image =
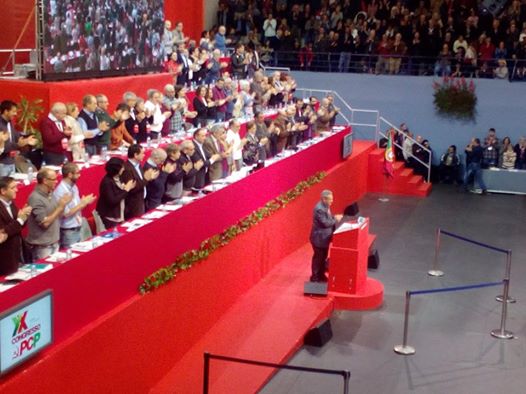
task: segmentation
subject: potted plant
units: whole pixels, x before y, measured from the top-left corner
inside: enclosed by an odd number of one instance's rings
[[[40,132],[36,127],[36,125],[44,109],[42,105],[43,101],[42,99],[29,100],[24,96],[20,96],[20,100],[18,105],[17,122],[22,131],[27,135],[33,135],[37,141],[37,144],[31,149],[24,152],[24,155],[39,169],[42,162],[42,136]]]
[[[449,77],[445,76],[440,83],[436,81],[433,83],[434,93],[434,104],[437,111],[440,115],[466,120],[471,120],[475,118],[477,98],[475,91],[475,85],[472,80],[468,83],[464,77],[460,78]]]

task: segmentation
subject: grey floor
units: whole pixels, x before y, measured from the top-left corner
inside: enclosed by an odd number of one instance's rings
[[[336,312],[331,319],[334,338],[321,348],[303,347],[290,361],[291,365],[351,370],[350,392],[362,394],[403,393],[493,393],[526,394],[526,289],[523,285],[526,279],[526,196],[458,194],[453,186],[437,185],[428,199],[421,199],[391,196],[388,203],[380,203],[377,195],[368,195],[359,203],[362,215],[371,217],[371,231],[377,234],[376,246],[380,252],[381,262],[380,270],[368,274],[382,281],[385,287],[384,305],[379,310],[363,312]],[[393,353],[393,346],[402,343],[405,291],[498,281],[503,278],[506,256],[449,238],[443,238],[440,263],[446,275],[442,279],[427,276],[434,254],[435,231],[437,227],[513,251],[511,294],[519,302],[509,305],[507,327],[517,337],[510,340],[498,340],[490,336],[490,330],[500,327],[501,305],[493,299],[502,289],[494,287],[458,292],[414,296],[411,305],[408,343],[416,348],[416,355],[403,356]],[[261,392],[265,394],[290,393],[341,393],[343,389],[341,378],[285,371],[277,374]]]

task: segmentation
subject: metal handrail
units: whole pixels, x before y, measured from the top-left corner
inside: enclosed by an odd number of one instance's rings
[[[343,394],[349,394],[349,382],[351,375],[350,370],[341,370],[318,368],[303,367],[283,364],[264,362],[220,355],[205,352],[204,355],[203,384],[203,394],[209,394],[209,388],[210,362],[213,359],[241,364],[252,365],[270,368],[293,370],[303,372],[342,376],[344,383]]]
[[[399,133],[404,134],[404,138],[411,140],[415,144],[427,152],[429,158],[427,163],[424,162],[410,152],[409,151],[409,155],[414,159],[423,165],[427,168],[427,182],[430,182],[431,171],[432,159],[432,151],[417,141],[413,138],[404,133],[390,122],[384,118],[380,116],[380,120],[384,122],[391,128],[395,130]],[[403,151],[403,147],[394,141],[392,143],[398,148]],[[380,130],[378,132],[384,139],[389,137]]]
[[[30,52],[34,50],[34,48],[25,48],[19,49],[14,48],[10,49],[0,49],[0,53],[10,53],[11,55],[7,60],[3,67],[0,71],[0,75],[14,75],[16,62],[16,58],[15,54],[18,53],[32,53]],[[11,62],[12,67],[12,71],[6,71],[7,67]]]
[[[299,49],[299,51],[274,51],[274,64],[281,66],[287,66],[293,69],[311,70],[331,72],[363,72],[370,73],[389,74],[388,70],[386,65],[380,69],[376,70],[376,63],[378,59],[396,58],[401,60],[401,65],[395,74],[402,75],[431,75],[435,74],[434,66],[441,60],[447,60],[451,69],[450,74],[455,73],[455,64],[460,64],[462,75],[478,76],[483,64],[487,63],[489,68],[493,68],[499,59],[493,58],[483,62],[477,59],[476,64],[465,63],[463,59],[458,60],[453,56],[445,58],[432,56],[415,56],[390,54],[384,55],[373,53],[354,53],[341,51],[335,52],[311,52],[308,56],[314,58],[308,66],[303,58],[307,53]],[[505,60],[509,72],[507,77],[513,80],[515,73],[512,71],[515,69],[518,59],[506,58]],[[344,54],[348,58],[340,63],[340,57]],[[443,75],[443,69],[439,74]]]
[[[345,108],[349,110],[351,114],[351,119],[348,118],[341,110],[338,114],[343,118],[348,125],[354,126],[371,127],[375,128],[375,135],[377,131],[378,123],[379,111],[373,110],[368,110],[356,109],[351,106],[339,93],[333,90],[316,89],[304,88],[297,88],[296,91],[299,92],[317,93],[321,93],[325,95],[331,94],[341,102]],[[361,123],[354,122],[354,112],[372,113],[376,113],[377,117],[377,121],[375,124]],[[358,134],[362,134],[355,130]],[[362,135],[366,138],[368,136]],[[305,94],[303,96],[305,99]]]

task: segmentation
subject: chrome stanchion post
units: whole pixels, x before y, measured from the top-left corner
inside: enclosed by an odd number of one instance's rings
[[[209,392],[209,375],[210,359],[210,355],[207,351],[204,354],[204,360],[203,381],[203,394],[208,394]]]
[[[508,249],[507,256],[505,277],[505,279],[509,282],[510,278],[511,266],[512,255],[512,251]],[[504,298],[504,295],[499,295],[495,298],[498,302],[502,302],[505,298],[506,299],[508,303],[514,303],[517,301],[513,298],[508,296]]]
[[[496,338],[503,339],[511,339],[515,337],[512,332],[506,330],[507,308],[508,302],[502,302],[502,306],[501,323],[500,328],[495,330],[491,331],[491,335]],[[503,299],[508,299],[509,283],[509,279],[504,279]]]
[[[436,233],[435,252],[432,269],[428,271],[428,276],[440,277],[444,275],[444,271],[438,270],[438,261],[441,243],[441,229],[437,227]]]
[[[404,320],[403,345],[395,345],[394,350],[397,354],[406,355],[411,355],[415,354],[415,348],[411,346],[407,345],[408,328],[408,324],[410,307],[410,299],[411,295],[410,291],[406,291],[405,310]]]
[[[345,394],[349,394],[349,389],[350,389],[349,385],[350,375],[351,377],[350,371],[346,370],[345,372],[344,370],[344,384],[343,393]]]

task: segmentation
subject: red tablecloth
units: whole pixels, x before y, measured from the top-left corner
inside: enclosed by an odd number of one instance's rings
[[[159,268],[172,262],[178,255],[187,250],[198,247],[202,240],[220,232],[272,199],[318,171],[329,169],[341,161],[342,139],[350,130],[346,129],[310,147],[271,165],[241,180],[202,198],[145,226],[112,241],[39,275],[0,294],[0,312],[5,310],[47,289],[53,289],[55,342],[59,343],[116,306],[137,294],[138,287],[144,278]],[[93,176],[83,175],[85,181],[95,178],[101,169],[92,167]],[[275,238],[279,242],[279,233]]]

